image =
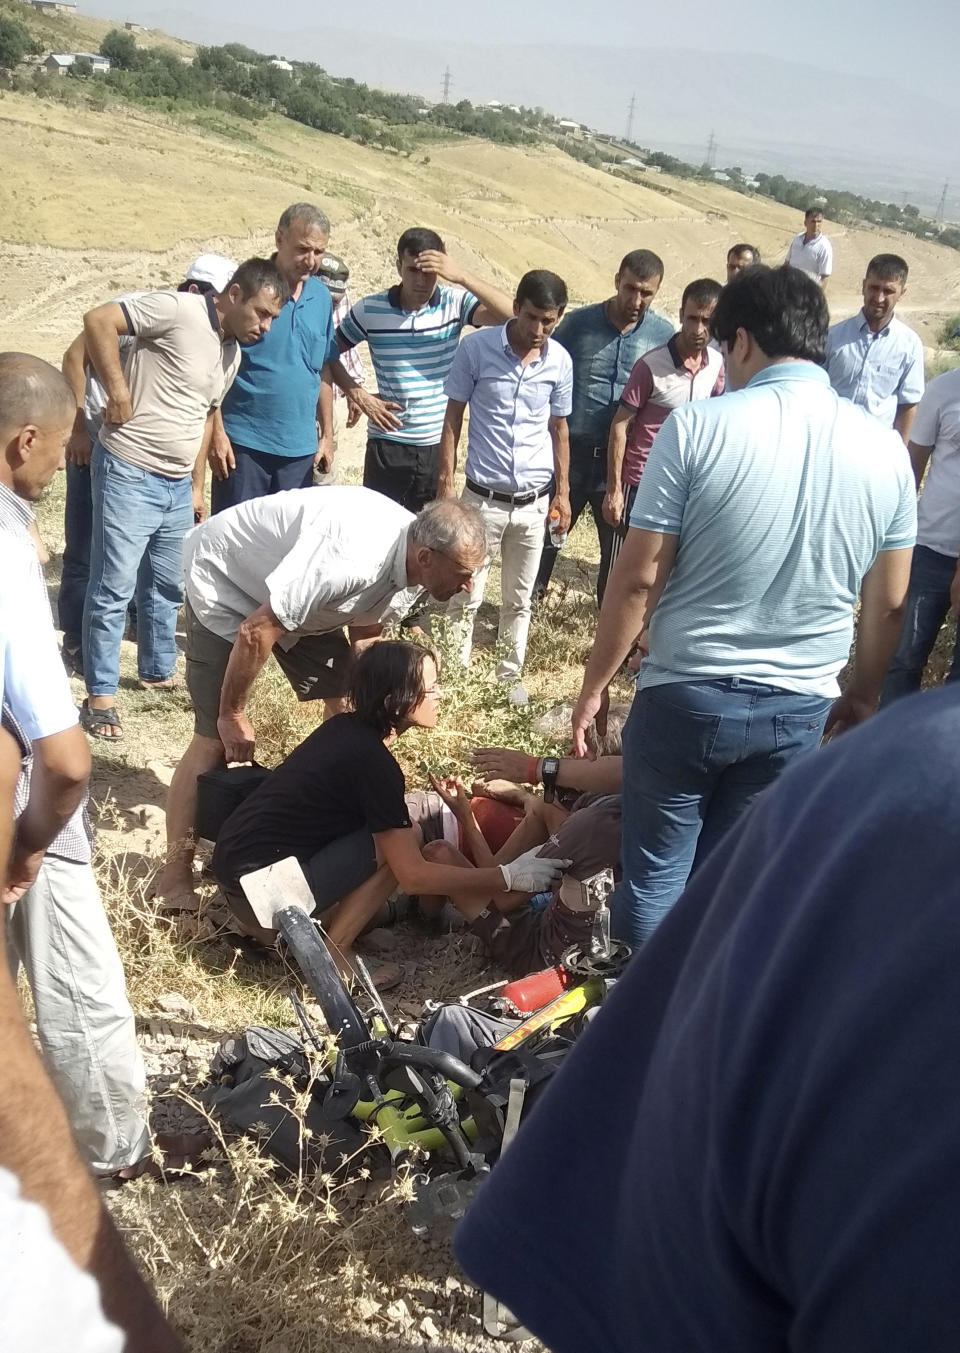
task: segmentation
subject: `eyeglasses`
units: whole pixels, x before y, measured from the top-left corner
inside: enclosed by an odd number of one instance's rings
[[[440,685],[436,683],[432,686],[424,689],[424,697],[431,696],[439,696],[444,694],[444,688]]]

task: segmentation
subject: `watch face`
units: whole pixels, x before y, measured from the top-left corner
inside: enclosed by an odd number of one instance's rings
[[[544,774],[555,775],[558,773],[560,763],[558,758],[544,758],[542,771]]]

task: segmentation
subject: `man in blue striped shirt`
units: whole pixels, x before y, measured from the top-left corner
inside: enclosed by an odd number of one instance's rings
[[[400,284],[357,301],[340,323],[336,336],[341,353],[366,340],[382,399],[398,412],[399,427],[387,434],[368,437],[362,483],[416,513],[435,496],[440,439],[447,402],[443,389],[464,326],[500,325],[512,315],[512,302],[503,292],[455,265],[446,253],[442,239],[431,229],[413,228],[403,232],[398,243],[397,264]]]

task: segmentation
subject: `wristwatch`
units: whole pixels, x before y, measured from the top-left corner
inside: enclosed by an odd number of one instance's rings
[[[547,757],[542,759],[540,776],[544,789],[544,801],[548,803],[554,803],[557,778],[560,766],[560,759],[553,757]]]

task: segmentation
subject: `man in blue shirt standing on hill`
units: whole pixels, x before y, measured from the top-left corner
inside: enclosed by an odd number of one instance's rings
[[[830,326],[826,348],[826,368],[835,391],[863,407],[900,434],[905,444],[909,442],[915,410],[924,392],[924,349],[920,337],[894,314],[907,286],[908,266],[902,256],[882,254],[870,259],[862,285],[863,305],[856,315]]]
[[[296,203],[284,210],[277,228],[274,262],[286,279],[291,294],[265,338],[270,340],[245,350],[235,384],[216,419],[208,457],[213,474],[211,505],[213,514],[253,498],[312,484],[315,463],[332,461],[333,409],[332,383],[334,379],[360,411],[386,427],[395,421],[381,400],[368,393],[343,369],[334,335],[330,291],[314,274],[327,246],[331,226],[324,212],[310,203]]]
[[[909,458],[897,434],[833,391],[821,366],[829,314],[821,288],[796,268],[749,268],[722,291],[711,324],[725,360],[728,392],[723,398],[697,401],[671,412],[652,446],[606,597],[573,720],[575,751],[585,755],[584,730],[604,706],[606,687],[641,632],[649,625],[649,652],[641,664],[637,693],[623,735],[623,876],[610,908],[617,935],[637,947],[648,938],[696,868],[753,799],[797,756],[817,746],[825,727],[836,732],[873,714],[902,624],[916,527],[915,489]],[[853,669],[842,696],[836,679],[849,658],[857,596],[861,604]]]
[[[662,260],[650,250],[638,249],[626,254],[615,277],[615,294],[604,302],[581,307],[564,318],[552,337],[569,352],[573,362],[573,410],[568,420],[570,447],[570,493],[571,529],[589,504],[598,534],[601,556],[597,585],[598,606],[602,600],[609,571],[614,531],[601,514],[606,485],[606,451],[611,421],[619,405],[620,396],[636,361],[650,350],[670,341],[675,325],[649,308],[662,282],[664,267]],[[553,544],[547,531],[533,596],[542,596],[548,586],[560,547]]]

